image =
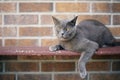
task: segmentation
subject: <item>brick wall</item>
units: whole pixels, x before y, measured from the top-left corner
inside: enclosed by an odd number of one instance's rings
[[[79,74],[77,70],[77,62],[79,58],[79,56],[0,56],[0,80],[82,80],[79,76]],[[120,80],[120,60],[120,56],[94,56],[92,60],[87,64],[88,75],[86,80]]]
[[[120,0],[0,0],[0,46],[47,46],[55,44],[57,40],[54,33],[52,20],[51,15],[61,18],[71,18],[75,16],[75,15],[79,15],[78,22],[82,20],[90,18],[91,19],[95,19],[100,21],[106,25],[111,31],[116,39],[120,39]],[[78,73],[77,68],[77,62],[79,58],[79,56],[0,56],[0,80],[81,80]],[[120,56],[94,56],[92,60],[87,64],[87,68],[88,72],[87,80],[120,80]]]

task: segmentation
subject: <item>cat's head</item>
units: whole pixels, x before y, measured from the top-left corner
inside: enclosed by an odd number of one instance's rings
[[[67,41],[70,40],[75,36],[76,32],[76,21],[78,16],[77,16],[71,20],[60,20],[54,17],[52,17],[55,25],[55,28],[56,34],[59,40],[63,41]]]

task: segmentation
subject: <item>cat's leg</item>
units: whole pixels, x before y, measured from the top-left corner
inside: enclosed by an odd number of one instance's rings
[[[60,45],[56,45],[54,46],[50,46],[49,49],[51,51],[63,50],[65,49]]]
[[[81,78],[85,78],[87,74],[86,69],[86,63],[87,63],[89,59],[91,59],[92,56],[98,48],[98,44],[96,42],[90,41],[88,41],[90,42],[86,44],[87,46],[84,52],[82,52],[81,56],[78,62],[78,66],[80,73]]]
[[[80,59],[79,59],[78,63],[78,67],[80,75],[80,77],[84,79],[86,76],[87,75],[85,63],[84,61],[80,61],[82,60]],[[84,53],[85,54],[85,52],[84,52],[83,51],[80,58],[82,57]]]

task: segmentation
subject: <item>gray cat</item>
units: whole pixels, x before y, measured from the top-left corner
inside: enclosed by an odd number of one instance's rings
[[[98,21],[94,20],[86,20],[82,21],[77,25],[76,26],[76,21],[78,17],[77,15],[74,19],[70,20],[60,20],[54,17],[52,17],[55,25],[55,29],[57,37],[58,37],[59,42],[60,43],[54,46],[50,46],[49,49],[51,51],[64,50],[62,49],[67,50],[68,50],[81,53],[81,56],[78,62],[78,66],[80,73],[81,78],[85,78],[87,74],[86,69],[86,62],[87,64],[88,60],[90,60],[92,56],[99,47],[103,47],[105,45],[114,45],[112,44],[116,41],[115,40],[111,33],[107,27],[105,27],[105,25]]]

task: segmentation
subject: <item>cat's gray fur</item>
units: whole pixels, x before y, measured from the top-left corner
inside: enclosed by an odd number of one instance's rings
[[[88,61],[99,47],[103,47],[105,45],[111,45],[113,44],[115,40],[111,33],[107,27],[105,27],[105,25],[98,21],[94,20],[87,20],[81,21],[78,25],[74,25],[76,24],[76,21],[78,17],[77,15],[74,19],[70,20],[60,20],[54,17],[53,18],[53,22],[54,20],[56,34],[58,38],[59,42],[60,43],[54,46],[50,46],[49,49],[52,51],[63,50],[63,49],[77,52],[81,53],[81,56],[78,62],[78,66],[80,73],[81,78],[85,78],[87,74],[86,69],[86,64]]]

